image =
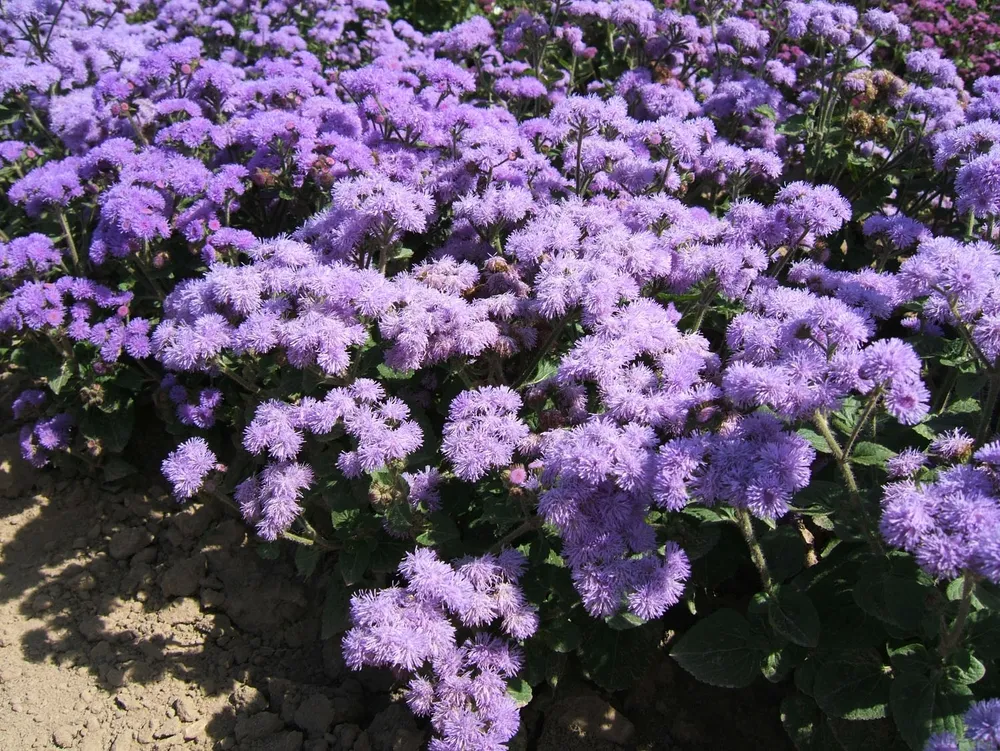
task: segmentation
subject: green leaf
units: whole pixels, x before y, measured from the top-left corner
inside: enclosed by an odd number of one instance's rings
[[[766,639],[752,628],[747,620],[735,610],[722,609],[695,624],[677,643],[671,652],[671,656],[688,672],[701,682],[723,687],[738,688],[748,686],[754,681],[769,650]]]
[[[832,450],[826,440],[820,434],[813,430],[808,428],[799,428],[796,432],[810,443],[816,451],[823,453],[832,453]]]
[[[610,628],[616,630],[625,630],[635,628],[644,625],[647,621],[631,613],[621,613],[605,618],[604,622]]]
[[[540,361],[534,373],[524,384],[526,386],[532,385],[548,379],[556,373],[558,368],[558,361],[548,358]]]
[[[81,424],[81,432],[84,438],[98,440],[104,453],[121,453],[127,445],[131,437],[134,423],[134,410],[130,401],[126,407],[113,414],[107,414],[97,410],[87,410]]]
[[[267,560],[276,560],[280,557],[281,549],[281,545],[279,541],[273,541],[271,542],[260,542],[257,546],[257,553],[260,558]]]
[[[812,506],[821,506],[828,510],[837,508],[847,495],[846,489],[842,483],[820,480],[813,480],[794,496],[793,504],[796,508],[805,510]]]
[[[544,624],[541,630],[541,635],[548,647],[558,653],[569,653],[575,651],[582,641],[582,631],[578,625],[568,619],[563,618]]]
[[[804,565],[806,550],[806,546],[801,536],[795,528],[789,525],[782,525],[773,530],[769,530],[760,535],[760,543],[769,567],[772,576],[775,581],[781,582],[789,579],[801,571]]]
[[[990,610],[1000,611],[1000,588],[988,581],[983,580],[977,583],[974,594],[974,598],[979,601],[982,606]]]
[[[47,384],[54,394],[58,395],[68,383],[73,375],[75,369],[70,362],[62,362],[57,369],[49,373],[42,374],[46,380]]]
[[[819,615],[808,596],[801,592],[786,587],[778,589],[774,595],[769,597],[767,611],[769,623],[775,632],[796,644],[806,647],[815,647],[819,644],[820,624]]]
[[[968,649],[963,649],[952,655],[949,665],[945,669],[945,676],[951,681],[958,684],[971,685],[981,680],[986,674],[986,669],[983,663]]]
[[[321,550],[316,546],[299,545],[296,549],[295,558],[295,563],[298,574],[304,578],[310,577],[315,571],[321,556]]]
[[[896,675],[906,672],[924,673],[930,671],[936,659],[926,651],[924,644],[914,643],[888,649],[891,664]]]
[[[823,711],[832,716],[852,720],[866,720],[885,717],[888,707],[891,679],[886,667],[873,651],[862,651],[842,653],[823,663],[817,672],[813,688],[815,699]]]
[[[443,512],[435,512],[428,515],[429,528],[415,539],[420,545],[439,548],[460,539],[460,532],[455,522],[451,516]]]
[[[1000,612],[994,612],[985,610],[970,613],[967,623],[969,641],[974,647],[977,655],[982,659],[989,661],[1000,659]]]
[[[762,104],[754,108],[754,112],[772,121],[777,121],[777,114],[773,108],[766,104]]]
[[[964,398],[956,401],[950,404],[945,411],[951,414],[966,414],[979,412],[981,408],[979,400],[972,398]]]
[[[134,474],[138,471],[137,468],[117,456],[113,456],[103,465],[103,482],[114,482]]]
[[[886,460],[896,455],[896,452],[878,444],[863,441],[856,444],[851,456],[850,461],[854,463],[869,466],[882,466]]]
[[[545,683],[556,687],[566,667],[568,659],[566,654],[555,652],[549,648],[539,640],[531,639],[525,644],[523,669],[518,675],[530,685],[537,685]]]
[[[834,733],[829,720],[812,700],[801,694],[794,694],[782,700],[780,710],[782,725],[798,751],[844,751],[847,747],[840,742]]]
[[[972,692],[967,685],[948,682],[939,675],[933,676],[916,672],[903,672],[892,681],[891,694],[892,716],[900,733],[914,751],[922,749],[930,735],[940,732],[950,732],[961,738],[963,731],[962,716],[973,700]]]
[[[936,594],[935,588],[918,582],[919,569],[911,556],[895,552],[886,558],[874,558],[862,566],[853,593],[855,602],[867,613],[886,623],[911,632],[918,631],[927,612],[928,604]]]
[[[769,653],[762,664],[761,671],[766,680],[772,683],[780,683],[787,679],[795,668],[802,660],[804,652],[800,647],[790,644],[785,645]]]
[[[514,700],[518,708],[523,707],[530,703],[533,694],[531,685],[521,678],[516,678],[508,683],[507,692]]]
[[[345,584],[349,586],[356,584],[362,579],[368,568],[371,552],[365,540],[355,540],[346,541],[344,548],[340,551],[338,565]]]
[[[398,371],[391,368],[380,362],[376,369],[379,375],[383,378],[389,380],[407,380],[413,377],[415,370]]]
[[[655,621],[643,626],[627,630],[613,630],[600,622],[588,627],[588,632],[578,651],[580,663],[586,676],[606,690],[615,691],[630,688],[650,667],[650,654],[658,647],[663,627]]]

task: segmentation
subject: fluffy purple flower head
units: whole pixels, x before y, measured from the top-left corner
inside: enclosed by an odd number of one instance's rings
[[[977,749],[988,749],[992,751],[1000,747],[1000,699],[991,699],[975,703],[965,714],[964,721],[966,729],[965,734],[967,739],[975,741]]]
[[[455,467],[455,474],[463,480],[472,481],[480,479],[492,468],[510,464],[515,447],[529,435],[529,429],[516,415],[521,406],[521,398],[507,386],[487,387],[463,392],[452,403],[444,430],[442,451]]]
[[[890,478],[903,478],[911,476],[920,470],[927,462],[927,457],[925,453],[913,448],[906,448],[886,461],[886,470]]]
[[[524,566],[523,556],[512,551],[446,563],[432,549],[420,548],[406,556],[398,569],[406,587],[394,586],[375,592],[363,592],[351,598],[351,627],[342,642],[347,665],[355,670],[368,665],[393,668],[411,675],[405,698],[416,715],[429,717],[435,733],[431,748],[501,748],[518,730],[518,708],[506,691],[506,680],[519,673],[523,657],[513,640],[527,639],[537,630],[538,620],[534,606],[527,602],[516,583]],[[460,637],[461,627],[474,629],[470,638]],[[485,630],[497,624],[504,637]]]
[[[218,459],[203,438],[188,438],[162,462],[162,473],[172,483],[174,496],[179,500],[185,500],[195,495],[202,487],[207,476],[218,465]]]

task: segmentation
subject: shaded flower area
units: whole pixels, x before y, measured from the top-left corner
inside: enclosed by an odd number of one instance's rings
[[[0,7],[0,362],[23,455],[34,467],[86,472],[109,484],[141,480],[141,433],[154,429],[177,447],[156,459],[179,502],[226,503],[252,527],[265,557],[287,555],[325,591],[323,637],[340,639],[348,666],[391,668],[410,708],[432,731],[431,749],[488,750],[534,736],[518,709],[549,706],[564,677],[583,678],[609,695],[633,687],[659,649],[701,681],[726,688],[781,682],[781,720],[798,749],[855,749],[874,738],[888,749],[997,748],[1000,641],[1000,231],[1000,96],[994,12],[970,0],[859,5],[824,2],[561,0],[443,7],[408,19],[414,4],[364,0],[280,3],[180,0],[23,0]]]

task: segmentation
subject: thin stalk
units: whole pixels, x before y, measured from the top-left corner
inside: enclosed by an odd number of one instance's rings
[[[340,550],[341,546],[331,542],[322,537],[318,536],[314,538],[307,538],[285,530],[281,535],[282,538],[306,546],[313,546],[328,551]]]
[[[1000,374],[994,372],[989,375],[989,382],[986,402],[981,413],[980,419],[976,435],[976,445],[979,446],[983,444],[988,436],[991,428],[993,415],[995,411],[1000,390]]]
[[[749,549],[752,560],[759,573],[765,592],[770,595],[774,593],[774,584],[762,549],[754,531],[750,513],[744,509],[736,509],[736,516],[737,525]]]
[[[957,381],[959,373],[958,368],[953,367],[949,368],[932,409],[932,413],[941,413],[946,407],[952,391]]]
[[[80,269],[80,264],[79,257],[75,242],[64,211],[60,207],[57,211],[57,216],[69,249],[74,271],[79,273]]]
[[[576,194],[582,197],[583,190],[582,167],[582,147],[585,135],[582,123],[578,128],[578,133],[576,153]]]
[[[556,341],[571,318],[571,314],[567,312],[555,325],[540,347],[536,349],[535,353],[525,368],[515,382],[515,388],[522,386],[533,374],[541,361],[548,353]]]
[[[993,370],[993,363],[985,354],[973,338],[961,317],[956,299],[946,295],[949,303],[949,308],[956,322],[955,325],[965,342],[976,354],[983,366],[988,370]],[[935,287],[935,291],[944,292],[939,288]]]
[[[164,302],[166,296],[163,289],[153,277],[151,272],[141,253],[135,254],[136,264],[154,293],[161,304]]]
[[[946,631],[939,644],[939,654],[945,661],[959,644],[971,607],[971,603],[976,581],[975,575],[967,569],[963,575],[963,590],[956,619],[951,628]]]
[[[883,547],[880,539],[874,530],[874,525],[862,499],[858,485],[849,461],[849,455],[845,454],[831,430],[826,417],[821,411],[817,410],[814,414],[813,421],[829,447],[847,487],[850,500],[856,507],[860,515],[864,532],[873,550],[879,554],[883,553]]]
[[[973,237],[975,229],[975,225],[976,217],[974,211],[970,210],[968,216],[968,217],[965,235],[965,240],[968,241]]]
[[[874,411],[881,396],[883,391],[883,387],[879,385],[872,393],[864,410],[858,419],[852,432],[843,448],[843,453],[849,457],[857,440]]]
[[[688,330],[693,333],[699,331],[711,302],[714,298],[718,290],[719,285],[717,280],[714,280],[705,287],[700,298],[697,303],[698,309],[698,313],[693,326]]]
[[[326,539],[318,535],[314,538],[309,538],[287,531],[281,533],[281,538],[308,546],[314,546],[326,550],[332,551],[341,549],[341,546]],[[212,490],[206,493],[211,497],[220,502],[224,505],[242,515],[240,508],[235,502],[217,490]]]
[[[494,544],[491,548],[491,552],[498,552],[518,538],[542,527],[542,521],[540,517],[532,517],[510,532]]]
[[[222,373],[239,385],[251,393],[259,396],[262,392],[256,387],[228,368],[218,363],[215,363]]]

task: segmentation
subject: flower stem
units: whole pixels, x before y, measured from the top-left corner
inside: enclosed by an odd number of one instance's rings
[[[989,436],[993,415],[995,411],[1000,390],[1000,374],[994,372],[989,375],[989,382],[986,402],[982,410],[976,436],[976,445],[981,446]]]
[[[65,237],[75,273],[80,273],[80,264],[78,252],[65,213],[61,207],[57,211],[57,216]]]
[[[883,547],[881,541],[875,532],[873,523],[861,496],[857,482],[850,464],[850,458],[841,447],[831,430],[826,417],[821,411],[817,410],[814,414],[814,423],[826,442],[832,453],[847,487],[850,500],[855,506],[859,512],[864,532],[873,550],[879,554],[883,554]]]
[[[849,457],[857,440],[873,413],[883,390],[883,386],[879,386],[874,389],[864,410],[860,417],[859,417],[849,438],[843,449],[844,455]]]
[[[515,382],[514,388],[520,388],[534,373],[539,364],[551,349],[570,320],[571,314],[567,313],[560,319],[555,324],[541,346],[536,349],[534,354],[525,368]]]
[[[737,524],[750,552],[751,558],[759,573],[766,594],[772,594],[774,590],[774,584],[762,549],[754,531],[751,514],[744,509],[736,509],[736,520]]]
[[[957,615],[952,627],[942,636],[939,646],[939,653],[945,661],[959,644],[961,640],[963,630],[971,608],[971,603],[976,581],[975,575],[970,570],[965,570],[963,576],[963,585],[962,594]]]
[[[494,544],[491,548],[491,552],[498,552],[518,538],[537,529],[541,528],[542,522],[541,517],[532,517],[510,532]]]

